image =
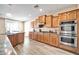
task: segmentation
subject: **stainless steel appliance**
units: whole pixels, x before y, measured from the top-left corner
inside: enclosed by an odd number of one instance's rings
[[[61,22],[60,27],[60,43],[63,44],[74,47],[77,47],[77,23],[74,19],[74,21],[65,21]]]

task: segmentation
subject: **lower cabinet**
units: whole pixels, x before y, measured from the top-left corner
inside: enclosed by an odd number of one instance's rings
[[[49,44],[54,46],[58,46],[59,44],[59,38],[57,34],[50,34]]]
[[[50,38],[49,33],[44,33],[44,43],[50,44],[49,43],[49,36]]]
[[[18,44],[24,42],[24,33],[18,33],[16,34],[8,35],[8,37],[13,47],[14,47]]]
[[[17,45],[17,37],[16,39],[17,35],[15,34],[11,35],[8,35],[8,37],[13,47]]]
[[[38,33],[38,37],[37,40],[41,42],[44,42],[43,35],[43,33]]]
[[[33,35],[33,39],[36,40],[37,40],[38,37],[37,32],[34,32]]]
[[[23,43],[24,41],[24,33],[18,33],[18,37],[17,41],[18,45],[19,43]]]
[[[39,32],[38,35],[37,41],[41,41],[41,37]]]

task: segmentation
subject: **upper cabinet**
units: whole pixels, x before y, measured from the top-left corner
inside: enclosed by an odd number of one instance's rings
[[[51,15],[47,16],[46,17],[46,22],[45,26],[48,27],[52,27],[52,20],[53,16]]]
[[[66,20],[66,13],[60,13],[59,16],[59,20],[60,22],[64,20]]]
[[[66,19],[69,20],[76,19],[77,17],[76,18],[77,10],[72,10],[74,11],[70,11],[66,13]]]
[[[53,16],[52,23],[52,27],[58,27],[59,25],[59,21],[58,16]]]
[[[42,15],[44,16],[40,16],[38,17],[39,23],[41,23],[45,24],[46,16],[47,15]]]
[[[59,14],[59,18],[60,22],[66,20],[76,20],[77,18],[77,17],[79,10],[73,10],[71,11],[70,11],[62,13]]]

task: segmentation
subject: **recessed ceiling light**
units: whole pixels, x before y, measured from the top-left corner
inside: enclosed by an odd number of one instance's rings
[[[43,9],[40,9],[40,11],[43,11]]]
[[[10,13],[6,13],[7,18],[8,17],[12,17],[12,14]]]

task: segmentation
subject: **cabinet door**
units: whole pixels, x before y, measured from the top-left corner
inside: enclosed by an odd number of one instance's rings
[[[41,37],[39,32],[38,34],[38,39],[36,40],[40,41]]]
[[[59,21],[58,16],[54,16],[53,18],[52,25],[54,27],[58,27],[59,25]]]
[[[59,14],[59,20],[60,22],[66,20],[66,13],[63,13]]]
[[[37,40],[38,35],[37,34],[35,31],[33,36],[34,38],[32,39]]]
[[[72,11],[67,12],[67,17],[66,15],[67,19],[68,20],[72,20],[77,18],[76,15],[76,10]]]
[[[44,42],[43,35],[43,33],[40,33],[40,41],[43,42]]]
[[[50,45],[57,46],[58,46],[59,40],[58,41],[58,36],[55,34],[50,34],[50,42],[49,40],[50,44]]]
[[[45,23],[46,15],[42,15],[44,16],[39,16],[39,22],[41,23]]]
[[[52,27],[52,20],[53,16],[49,15],[51,16],[46,16],[46,25],[44,26],[48,27]]]
[[[16,46],[17,45],[17,41],[18,37],[17,34],[14,34],[13,37],[13,46]]]
[[[75,19],[76,19],[76,10],[72,11],[70,11],[69,14],[69,18],[70,20]]]
[[[44,33],[44,43],[49,43],[49,33]]]
[[[24,33],[18,33],[18,43],[20,43],[24,42]]]

